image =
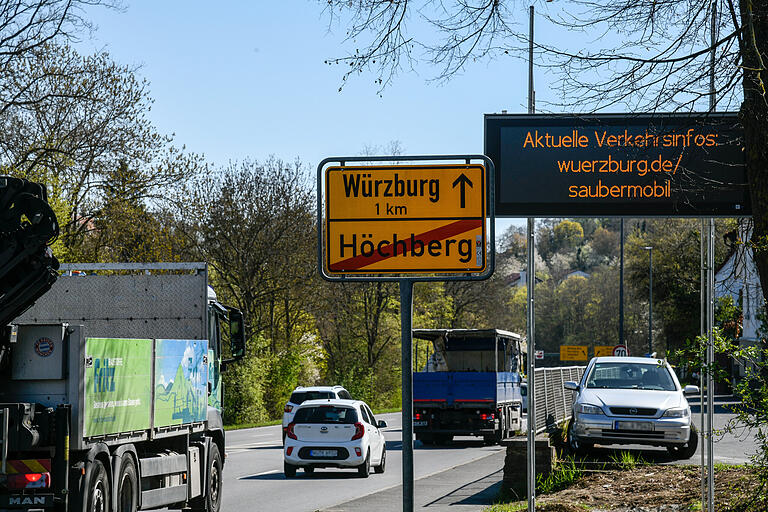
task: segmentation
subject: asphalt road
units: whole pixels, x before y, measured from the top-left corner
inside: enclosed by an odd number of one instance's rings
[[[366,479],[358,478],[355,470],[319,469],[311,476],[299,471],[297,477],[289,480],[284,477],[280,425],[227,432],[227,457],[224,469],[223,511],[248,510],[308,512],[331,507],[401,485],[401,413],[378,415],[376,419],[384,419],[389,426],[384,430],[387,443],[387,468],[384,474],[372,474]],[[482,441],[471,438],[457,438],[457,442],[445,447],[423,447],[418,442],[414,451],[414,470],[416,479],[421,479],[502,451],[502,447],[496,446],[488,447],[483,445]],[[397,510],[401,505],[394,502],[392,510]]]
[[[372,473],[368,479],[357,478],[355,470],[317,469],[314,475],[307,475],[300,471],[296,478],[288,480],[284,478],[280,425],[227,432],[227,458],[224,470],[224,498],[222,510],[226,512],[238,510],[309,512],[325,509],[340,510],[390,510],[398,510],[401,502],[401,416],[397,413],[377,416],[388,423],[385,433],[387,441],[387,471],[381,475]],[[429,510],[438,510],[435,500],[442,496],[449,497],[469,482],[482,481],[484,487],[490,486],[489,473],[500,481],[503,462],[503,448],[483,446],[481,441],[470,438],[458,438],[452,445],[443,447],[426,447],[416,442],[415,455],[416,494],[423,493],[424,502],[430,502]],[[752,432],[743,431],[715,437],[715,462],[733,464],[746,463],[756,447]],[[701,440],[697,455],[687,460],[671,460],[664,449],[637,446],[621,447],[595,447],[609,456],[612,451],[630,448],[650,463],[701,464]],[[734,416],[727,410],[728,402],[719,399],[716,407],[715,428],[722,428]],[[444,510],[481,510],[483,506],[457,507],[453,504]],[[691,404],[695,422],[699,421],[698,404]],[[450,486],[445,483],[446,475],[451,479]]]

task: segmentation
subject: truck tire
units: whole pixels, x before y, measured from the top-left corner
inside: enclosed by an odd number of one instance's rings
[[[219,512],[221,506],[223,474],[222,473],[222,458],[217,444],[211,439],[207,462],[205,486],[203,489],[203,496],[194,499],[190,501],[188,510],[195,512]]]
[[[136,512],[138,509],[138,477],[135,463],[132,456],[128,453],[124,453],[121,459],[118,480],[116,484],[117,502],[118,507],[116,512]]]
[[[415,436],[416,440],[421,442],[424,445],[430,445],[434,443],[434,439],[433,434],[429,434],[423,433],[425,434],[416,434]]]
[[[86,485],[86,495],[85,499],[87,512],[110,512],[110,484],[106,469],[101,461],[97,459],[90,463],[91,467],[90,476]]]

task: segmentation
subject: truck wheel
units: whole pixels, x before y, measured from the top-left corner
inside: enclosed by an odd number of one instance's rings
[[[416,437],[415,435],[417,441],[421,441],[423,445],[429,445],[433,444],[434,440],[434,438],[432,434],[416,434]]]
[[[126,453],[121,457],[119,477],[116,490],[117,494],[118,512],[136,512],[138,509],[138,480],[135,462],[130,454]]]
[[[86,489],[86,511],[91,512],[109,512],[110,508],[110,488],[108,476],[105,468],[102,462],[98,460],[91,461],[91,468],[90,477]]]
[[[209,457],[207,471],[207,494],[206,499],[208,512],[219,512],[221,505],[223,476],[222,473],[223,467],[221,455],[218,446],[215,442],[211,441],[210,446]]]

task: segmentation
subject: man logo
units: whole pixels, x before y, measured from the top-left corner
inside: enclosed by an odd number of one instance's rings
[[[45,505],[45,497],[22,497],[24,496],[17,497],[11,496],[9,499],[9,505]]]

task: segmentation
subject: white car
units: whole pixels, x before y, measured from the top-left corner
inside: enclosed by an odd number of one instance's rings
[[[362,401],[335,399],[305,401],[296,411],[293,420],[285,429],[286,436],[284,446],[284,473],[287,478],[294,477],[299,467],[309,474],[316,468],[331,467],[357,469],[359,476],[367,478],[373,466],[375,473],[384,473],[386,461],[386,443],[382,430],[387,424],[383,421],[376,421],[369,407]]]
[[[297,387],[292,393],[288,401],[284,407],[284,413],[282,418],[283,442],[285,438],[285,429],[291,422],[299,405],[308,400],[325,399],[346,399],[351,400],[352,398],[348,391],[341,386],[329,386]]]
[[[682,388],[673,370],[666,361],[639,357],[598,357],[591,360],[580,382],[565,382],[564,388],[575,392],[571,419],[567,432],[568,443],[574,452],[588,451],[594,444],[640,444],[666,447],[672,457],[684,459],[692,457],[697,449],[698,435],[692,420],[686,396],[699,393],[698,387],[690,385]]]

